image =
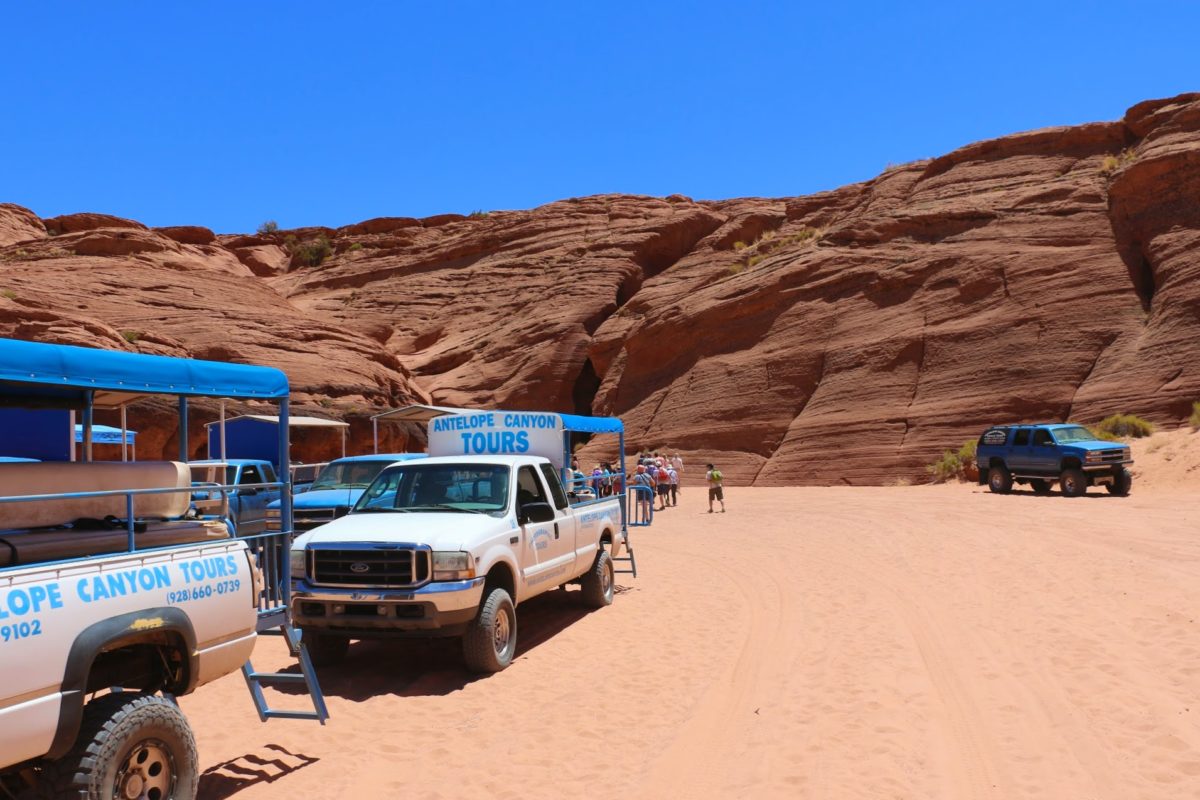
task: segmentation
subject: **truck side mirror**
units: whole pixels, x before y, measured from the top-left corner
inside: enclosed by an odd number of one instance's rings
[[[553,521],[555,514],[554,509],[548,504],[544,502],[534,502],[525,504],[520,507],[518,517],[519,523],[523,525],[529,523],[543,523]]]

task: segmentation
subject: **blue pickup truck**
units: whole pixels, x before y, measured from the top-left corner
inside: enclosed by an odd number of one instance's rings
[[[340,458],[327,463],[306,491],[293,495],[293,516],[295,532],[300,533],[332,521],[338,513],[338,508],[351,508],[375,478],[386,466],[397,462],[427,457],[424,453],[400,453],[396,454],[375,454]],[[277,499],[266,507],[267,529],[274,531],[280,530],[280,503]]]
[[[270,461],[254,459],[225,459],[190,462],[193,488],[193,506],[201,513],[215,513],[233,522],[237,536],[248,536],[263,533],[267,527],[267,506],[279,502],[280,489],[255,486],[256,484],[273,483],[278,480],[274,466]],[[223,484],[237,487],[223,496],[221,491],[205,488]]]
[[[991,427],[982,434],[977,445],[976,457],[980,485],[987,484],[993,493],[1008,493],[1014,484],[1029,484],[1036,494],[1048,494],[1052,483],[1058,481],[1063,496],[1074,497],[1085,495],[1089,486],[1102,484],[1112,494],[1125,497],[1131,492],[1132,476],[1127,465],[1133,464],[1127,444],[1099,440],[1085,427],[1073,424],[1030,424]]]

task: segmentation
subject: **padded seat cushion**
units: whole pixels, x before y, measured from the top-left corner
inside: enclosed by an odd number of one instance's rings
[[[188,466],[179,462],[39,462],[35,463],[0,463],[0,497],[125,489],[186,488],[192,484]],[[102,519],[110,515],[123,519],[127,516],[125,496],[63,499],[0,504],[0,529],[18,529],[61,526],[82,518]],[[177,519],[187,512],[190,502],[190,492],[134,496],[134,517],[145,519]]]

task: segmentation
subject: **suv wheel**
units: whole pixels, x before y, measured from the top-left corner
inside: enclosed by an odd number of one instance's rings
[[[515,653],[517,637],[517,620],[513,603],[507,590],[496,586],[486,594],[477,616],[463,636],[464,659],[469,670],[478,673],[493,673],[501,671],[510,664]]]
[[[1121,468],[1119,472],[1115,474],[1113,483],[1106,484],[1106,488],[1109,493],[1114,495],[1123,497],[1129,495],[1132,487],[1133,477],[1131,472],[1126,468]]]
[[[1060,480],[1060,485],[1063,496],[1068,497],[1078,497],[1086,494],[1088,484],[1086,475],[1081,470],[1071,468],[1063,471]]]
[[[1005,494],[1011,491],[1013,481],[1011,473],[1004,466],[994,466],[989,469],[988,476],[988,483],[990,491],[994,493]]]

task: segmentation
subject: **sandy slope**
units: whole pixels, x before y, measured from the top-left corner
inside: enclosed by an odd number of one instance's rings
[[[641,572],[606,610],[587,614],[560,592],[521,609],[523,651],[509,671],[476,681],[463,673],[453,644],[359,644],[345,666],[322,673],[333,717],[326,728],[303,722],[258,723],[240,676],[228,677],[182,701],[199,734],[203,797],[658,798],[1096,798],[1161,800],[1200,797],[1200,495],[1152,488],[1126,499],[994,496],[972,487],[730,489],[730,513],[709,515],[697,489],[635,539]],[[259,667],[282,662],[280,644],[273,640],[259,644]]]

